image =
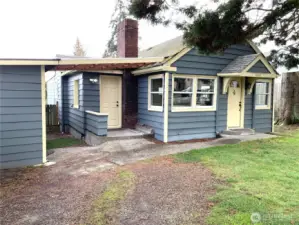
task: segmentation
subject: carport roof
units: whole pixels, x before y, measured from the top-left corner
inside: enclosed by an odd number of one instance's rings
[[[0,65],[42,65],[46,66],[46,70],[77,70],[82,71],[82,70],[86,71],[91,70],[89,71],[98,70],[111,70],[130,69],[134,69],[139,68],[143,66],[149,65],[161,62],[164,60],[164,57],[145,57],[143,58],[59,58],[45,59],[13,58],[0,58]]]

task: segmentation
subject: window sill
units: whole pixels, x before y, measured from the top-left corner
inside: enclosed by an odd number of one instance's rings
[[[211,107],[207,108],[172,108],[171,112],[205,112],[212,111],[216,111],[216,108],[214,107]]]
[[[272,108],[269,106],[255,106],[255,110],[269,110]]]
[[[73,105],[73,108],[78,109],[79,109],[79,105]]]
[[[163,107],[158,107],[156,108],[148,108],[148,111],[154,111],[159,112],[163,112]]]

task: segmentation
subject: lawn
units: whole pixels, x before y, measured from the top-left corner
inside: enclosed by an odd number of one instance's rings
[[[252,224],[251,217],[258,224],[299,224],[299,132],[297,131],[290,137],[282,137],[273,139],[248,142],[237,144],[198,150],[194,150],[174,156],[177,161],[193,163],[200,162],[212,170],[215,175],[220,179],[224,181],[223,185],[219,186],[216,195],[211,199],[215,204],[207,221],[210,224]]]
[[[66,137],[62,138],[59,138],[47,141],[47,150],[49,150],[57,148],[61,148],[73,146],[76,146],[84,144],[85,143],[81,140],[76,139],[71,137]]]

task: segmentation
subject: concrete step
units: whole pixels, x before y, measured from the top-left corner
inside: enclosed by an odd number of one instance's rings
[[[233,129],[229,129],[225,131],[224,130],[221,134],[222,136],[225,135],[254,135],[255,133],[256,132],[252,129],[246,128],[237,128]]]

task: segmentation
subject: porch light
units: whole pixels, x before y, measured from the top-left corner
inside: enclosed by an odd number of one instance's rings
[[[94,84],[98,83],[98,79],[96,78],[91,78],[89,79],[90,83]]]

